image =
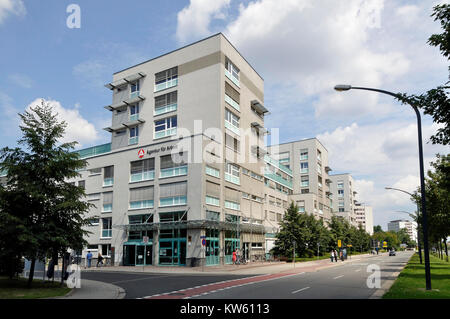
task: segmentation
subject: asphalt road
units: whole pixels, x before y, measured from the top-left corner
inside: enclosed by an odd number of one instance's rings
[[[374,274],[368,267],[378,266],[380,271],[380,286],[404,265],[405,265],[414,252],[398,252],[396,256],[375,256],[356,261],[349,260],[341,262],[337,266],[311,272],[306,272],[259,282],[258,281],[239,286],[228,285],[225,289],[208,291],[199,296],[191,296],[192,299],[325,299],[368,299],[377,289],[367,287],[367,279]],[[110,283],[123,288],[126,292],[126,298],[140,298],[179,291],[200,286],[239,279],[254,277],[249,275],[183,274],[165,274],[114,272],[104,271],[100,272],[82,272],[82,278]]]
[[[82,272],[81,279],[95,280],[113,284],[122,288],[126,291],[126,299],[134,299],[157,294],[168,293],[174,291],[213,283],[226,280],[231,280],[250,277],[247,275],[207,275],[201,274],[197,275],[193,274],[168,274],[140,273],[113,272],[104,271],[100,272]]]
[[[343,262],[338,266],[324,269],[313,272],[305,272],[293,276],[236,287],[202,295],[191,299],[368,299],[376,290],[376,288],[368,288],[367,281],[369,276],[373,277],[374,273],[371,269],[374,265],[378,266],[380,271],[380,287],[396,272],[398,272],[407,262],[414,252],[398,252],[396,256],[376,256],[354,262],[350,261]],[[371,284],[376,282],[370,280]]]

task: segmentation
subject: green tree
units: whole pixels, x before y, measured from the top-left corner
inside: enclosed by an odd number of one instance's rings
[[[382,227],[380,225],[376,225],[375,227],[374,225],[373,231],[374,229],[374,233],[381,232],[383,232]]]
[[[17,143],[24,148],[17,147],[13,149],[7,147],[0,150],[0,168],[7,171],[7,182],[1,194],[2,198],[0,229],[9,229],[16,221],[19,226],[16,233],[19,239],[16,245],[9,246],[18,254],[22,255],[31,260],[31,267],[28,285],[30,286],[34,275],[34,268],[36,260],[44,257],[65,253],[68,248],[81,249],[86,243],[83,237],[88,233],[82,228],[89,223],[83,216],[92,205],[83,200],[85,194],[83,189],[67,182],[68,179],[78,177],[77,171],[86,165],[85,161],[79,159],[78,154],[72,151],[77,142],[63,143],[58,142],[64,137],[66,122],[60,122],[49,104],[42,101],[41,105],[37,105],[19,115],[22,121],[20,127],[23,136]],[[1,244],[12,243],[2,234]]]
[[[432,116],[434,122],[440,124],[444,125],[438,129],[436,134],[431,137],[432,144],[439,144],[448,145],[450,142],[450,115],[449,82],[447,81],[446,83],[419,95],[414,95],[400,94],[401,96],[400,101],[404,103],[408,102],[419,108],[423,109],[425,114]],[[432,15],[435,21],[439,21],[443,30],[442,34],[434,34],[429,37],[428,42],[431,46],[438,47],[442,55],[448,59],[450,58],[450,4],[441,4],[434,7]]]

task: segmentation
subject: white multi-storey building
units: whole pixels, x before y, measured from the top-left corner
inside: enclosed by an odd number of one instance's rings
[[[397,232],[404,228],[406,229],[408,234],[412,241],[418,242],[417,241],[417,223],[413,221],[403,220],[393,220],[395,221],[390,221],[388,224],[388,231],[393,231]]]

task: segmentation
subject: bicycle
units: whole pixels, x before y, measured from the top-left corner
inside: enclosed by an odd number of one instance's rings
[[[247,261],[244,256],[239,256],[235,262],[236,265],[244,264],[243,265],[247,264]]]

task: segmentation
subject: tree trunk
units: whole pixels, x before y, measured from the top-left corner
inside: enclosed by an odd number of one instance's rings
[[[36,259],[34,256],[31,261],[30,272],[27,285],[28,288],[31,288],[32,280],[33,282],[34,272]]]
[[[64,283],[65,267],[65,257],[63,253],[62,258],[62,262],[61,277],[61,287]]]
[[[448,256],[448,249],[446,239],[445,237],[443,240],[444,242],[444,246],[446,255],[446,259],[447,263],[449,261]]]

